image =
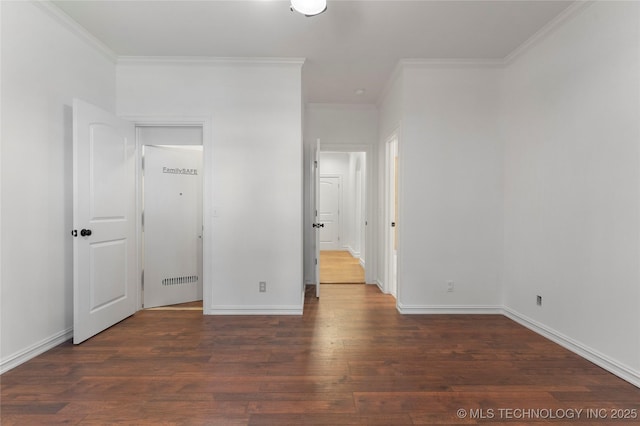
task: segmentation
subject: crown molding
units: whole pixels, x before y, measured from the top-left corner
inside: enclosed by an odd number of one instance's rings
[[[294,65],[300,67],[304,64],[306,58],[264,58],[258,57],[254,58],[240,57],[215,57],[193,56],[119,56],[117,59],[117,65],[186,65],[199,66],[222,65],[231,65],[235,66],[242,65],[258,65],[271,66]]]
[[[106,58],[113,63],[117,63],[118,55],[105,44],[99,40],[83,27],[75,21],[49,0],[30,0],[29,2],[44,12],[50,17],[56,21]]]
[[[376,104],[368,103],[348,103],[344,104],[340,103],[307,103],[306,108],[310,110],[345,110],[368,111],[377,111],[377,107]]]
[[[508,66],[535,46],[540,42],[549,36],[556,30],[562,26],[565,22],[596,2],[596,0],[577,0],[570,5],[553,19],[535,33],[528,39],[503,59],[503,65]]]
[[[402,67],[419,68],[479,68],[500,68],[504,66],[504,59],[486,59],[464,58],[456,59],[440,58],[428,59],[412,58],[400,59],[398,66]]]

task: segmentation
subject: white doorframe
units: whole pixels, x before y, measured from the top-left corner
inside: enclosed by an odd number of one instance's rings
[[[398,232],[399,220],[397,212],[399,209],[399,189],[396,179],[399,179],[399,157],[398,153],[399,149],[398,134],[394,132],[385,142],[385,177],[384,200],[384,240],[385,244],[384,253],[384,293],[395,295],[397,300],[398,288]]]
[[[203,275],[202,279],[203,291],[203,313],[206,313],[208,308],[211,304],[212,282],[212,265],[211,258],[213,237],[212,232],[213,190],[213,158],[212,119],[208,116],[180,116],[176,117],[168,116],[126,116],[122,118],[133,122],[136,127],[202,126],[203,136],[202,142],[203,148],[203,182],[202,186],[203,194],[203,247],[202,251],[203,259]],[[136,165],[136,232],[139,237],[142,232],[142,210],[141,193],[142,172],[141,141],[136,137],[137,154]],[[141,261],[142,245],[142,239],[138,237],[138,262],[137,267],[138,275],[137,310],[142,309],[142,270],[143,266]]]
[[[356,144],[321,144],[320,152],[341,152],[345,153],[356,152],[363,152],[366,154],[365,181],[365,205],[363,206],[365,210],[365,224],[364,240],[366,261],[364,266],[366,283],[372,283],[376,282],[376,276],[375,272],[377,267],[375,252],[377,254],[375,233],[377,228],[376,217],[377,194],[375,182],[377,181],[376,153],[378,145]]]

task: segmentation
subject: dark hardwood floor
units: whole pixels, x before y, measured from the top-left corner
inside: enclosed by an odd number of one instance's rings
[[[138,425],[376,425],[509,423],[530,425],[547,422],[558,424],[640,424],[640,390],[504,317],[496,315],[455,315],[403,316],[397,313],[393,297],[381,294],[375,286],[324,286],[321,300],[307,296],[304,316],[204,316],[198,311],[142,311],[77,347],[67,342],[1,376],[1,425],[96,425],[119,424]],[[633,417],[637,418],[615,419],[614,415]]]

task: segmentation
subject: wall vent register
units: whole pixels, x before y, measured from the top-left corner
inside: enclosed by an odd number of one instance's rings
[[[196,275],[192,275],[190,276],[186,276],[166,278],[162,280],[162,285],[165,286],[170,286],[186,284],[194,283],[198,282],[199,277]]]

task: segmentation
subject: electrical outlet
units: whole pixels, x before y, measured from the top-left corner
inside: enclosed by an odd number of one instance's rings
[[[266,292],[266,281],[260,281],[259,284],[259,292]]]
[[[536,302],[537,306],[542,306],[542,296],[538,295],[536,297]]]
[[[449,281],[448,283],[447,281],[447,292],[454,292],[455,288],[455,283],[453,281]]]

